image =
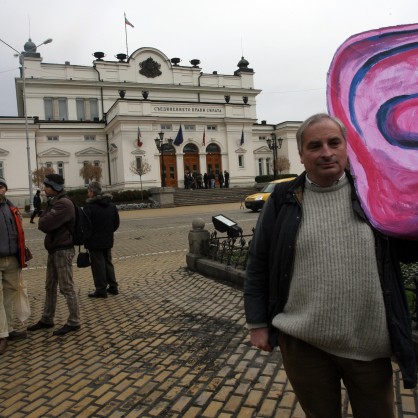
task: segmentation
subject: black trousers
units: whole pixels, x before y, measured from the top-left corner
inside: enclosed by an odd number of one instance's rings
[[[30,220],[32,223],[33,221],[33,220],[36,216],[37,214],[39,218],[40,217],[42,213],[42,210],[40,209],[35,208],[33,212],[32,213]]]
[[[111,249],[89,249],[90,256],[91,266],[95,288],[97,293],[104,294],[107,292],[107,287],[114,289],[118,289],[118,284],[116,280],[115,275],[114,267],[112,262]]]

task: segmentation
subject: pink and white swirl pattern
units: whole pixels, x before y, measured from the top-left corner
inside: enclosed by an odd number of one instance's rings
[[[327,84],[327,100],[329,113],[341,119],[347,128],[348,138],[348,147],[351,169],[355,177],[355,183],[363,208],[372,224],[380,231],[392,236],[418,240],[418,24],[414,24],[378,29],[351,36],[337,51],[329,69]]]

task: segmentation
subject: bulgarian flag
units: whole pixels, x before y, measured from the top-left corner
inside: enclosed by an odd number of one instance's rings
[[[128,25],[132,27],[133,29],[134,27],[134,25],[128,21],[127,17],[126,19],[126,14],[124,14],[125,21],[125,25]]]
[[[137,142],[137,146],[140,147],[144,144],[142,142],[141,139],[142,138],[140,129],[138,126]]]

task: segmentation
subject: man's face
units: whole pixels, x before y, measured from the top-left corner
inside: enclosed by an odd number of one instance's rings
[[[5,186],[2,184],[0,184],[0,198],[3,198],[5,196],[6,192],[7,191],[6,186]]]
[[[53,188],[45,184],[44,187],[44,191],[46,196],[48,197],[52,197],[56,195],[57,193]]]
[[[323,187],[332,186],[341,176],[348,163],[347,150],[347,145],[340,128],[336,123],[329,119],[323,119],[318,122],[313,124],[306,129],[303,135],[302,153],[300,154],[301,162],[305,167],[309,179],[315,183]]]

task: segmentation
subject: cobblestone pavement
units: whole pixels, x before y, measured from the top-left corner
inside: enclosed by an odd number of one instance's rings
[[[79,297],[82,319],[82,330],[64,337],[52,337],[52,329],[34,332],[25,340],[10,343],[7,352],[1,356],[0,399],[0,417],[243,417],[304,417],[282,367],[279,353],[263,354],[249,345],[244,325],[243,303],[241,290],[188,271],[186,267],[187,237],[193,217],[200,216],[207,221],[221,210],[240,224],[245,231],[250,231],[258,215],[236,210],[236,204],[188,208],[160,209],[121,213],[122,223],[117,235],[113,256],[121,293],[106,299],[90,300],[86,294],[93,286],[90,269],[73,269]],[[43,247],[43,235],[25,219],[24,224],[29,245],[35,257],[23,274],[28,283],[32,312],[31,323],[40,319],[44,296],[45,254]],[[394,380],[397,398],[397,417],[417,417],[417,402],[411,391],[402,389],[397,371]],[[67,310],[64,301],[60,295],[55,324],[65,324]],[[344,417],[351,416],[344,391]]]

